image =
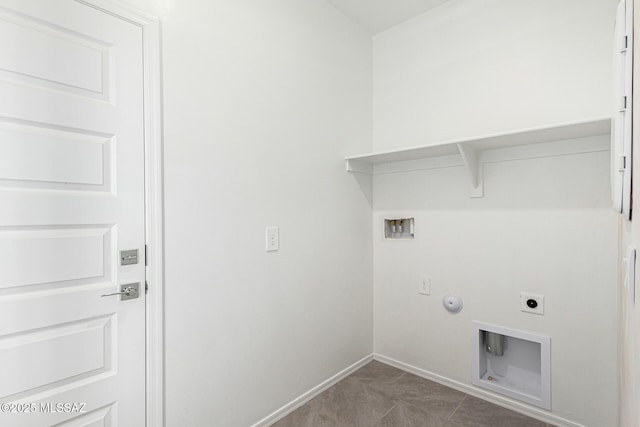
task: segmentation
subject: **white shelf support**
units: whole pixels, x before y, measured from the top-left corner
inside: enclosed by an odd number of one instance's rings
[[[471,184],[470,189],[470,197],[478,198],[483,196],[483,169],[482,164],[479,159],[478,150],[467,144],[460,143],[456,144],[470,177]]]
[[[346,162],[346,172],[359,173],[373,175],[373,164],[360,161],[347,159]]]
[[[611,141],[611,117],[597,117],[590,119],[495,134],[455,140],[443,141],[400,149],[367,153],[346,157],[346,171],[353,173],[376,175],[449,167],[465,166],[470,178],[470,197],[483,197],[483,169],[485,164],[497,162],[550,157],[594,152],[609,151]]]

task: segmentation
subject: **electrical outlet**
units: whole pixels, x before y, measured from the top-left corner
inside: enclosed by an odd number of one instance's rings
[[[522,291],[521,296],[521,311],[540,315],[544,315],[544,295],[526,293]]]
[[[430,277],[424,276],[423,276],[419,278],[418,285],[418,293],[421,294],[426,295],[430,295]]]

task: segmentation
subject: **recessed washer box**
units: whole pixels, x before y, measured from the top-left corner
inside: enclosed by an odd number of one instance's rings
[[[476,321],[473,321],[473,362],[472,381],[474,385],[548,410],[551,409],[550,345],[550,337]]]
[[[392,239],[403,240],[410,239],[414,239],[414,233],[415,222],[414,218],[395,218],[391,219],[384,219],[384,238],[394,240]]]

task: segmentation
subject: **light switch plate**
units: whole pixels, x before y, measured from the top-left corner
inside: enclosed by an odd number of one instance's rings
[[[636,256],[636,251],[634,247],[628,246],[626,256],[624,260],[625,264],[625,276],[624,285],[627,291],[627,296],[630,303],[634,306],[635,300],[635,278]]]
[[[424,276],[420,276],[418,282],[418,293],[424,295],[430,295],[430,277]]]
[[[269,252],[274,251],[279,251],[279,227],[266,227],[266,246],[265,250]]]

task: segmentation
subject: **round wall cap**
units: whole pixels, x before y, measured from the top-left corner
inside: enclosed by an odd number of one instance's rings
[[[447,294],[443,299],[443,307],[448,311],[455,314],[461,311],[463,307],[463,301],[459,296],[455,295]]]

